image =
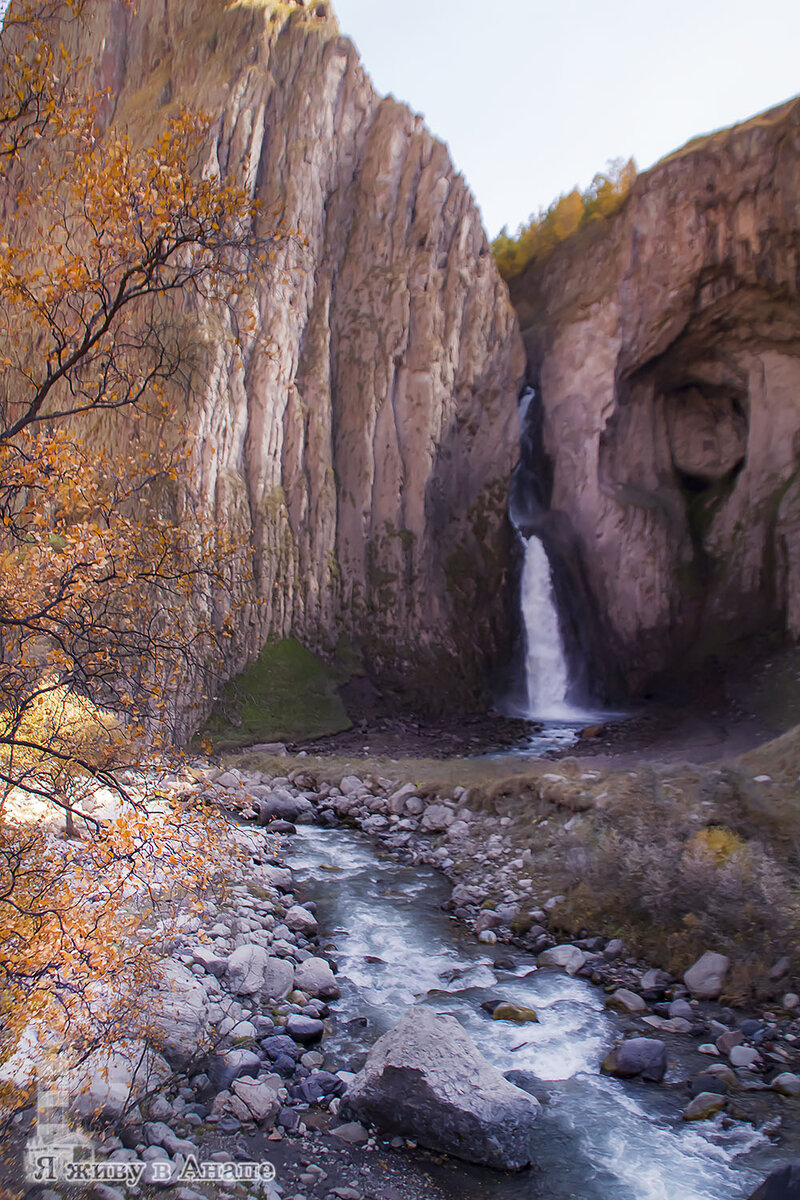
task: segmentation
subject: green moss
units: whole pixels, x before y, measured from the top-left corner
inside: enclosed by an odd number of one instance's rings
[[[318,658],[292,638],[267,644],[243,673],[227,684],[206,725],[196,739],[210,739],[214,752],[239,748],[261,742],[302,740],[350,729],[351,723],[336,689],[336,677]]]

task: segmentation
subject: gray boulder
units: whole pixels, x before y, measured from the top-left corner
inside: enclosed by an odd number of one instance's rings
[[[716,999],[721,993],[723,982],[730,965],[729,959],[724,955],[711,951],[706,951],[684,974],[683,981],[693,997],[700,999]]]
[[[323,959],[318,957],[311,957],[298,965],[294,972],[294,986],[299,990],[307,994],[324,999],[336,999],[341,993],[329,964]]]
[[[261,1060],[255,1052],[244,1049],[233,1049],[224,1053],[211,1056],[208,1066],[208,1077],[215,1090],[220,1091],[229,1087],[234,1081],[242,1076],[256,1075],[261,1066]]]
[[[305,797],[294,796],[284,788],[277,788],[273,790],[258,789],[258,796],[253,805],[258,812],[258,823],[265,826],[274,819],[278,819],[294,823],[312,823],[314,818],[314,809],[312,805]]]
[[[250,943],[236,949],[228,958],[226,974],[230,990],[239,995],[252,995],[259,994],[265,998],[280,1000],[284,999],[294,987],[294,971],[292,964],[281,958],[270,954],[265,948],[257,944]]]
[[[620,1078],[629,1078],[638,1077],[650,1081],[660,1082],[666,1071],[667,1062],[665,1045],[657,1039],[639,1037],[626,1040],[617,1045],[604,1059],[601,1068],[603,1072]]]
[[[293,932],[299,932],[309,936],[313,935],[316,931],[318,927],[316,919],[312,913],[305,908],[299,905],[293,905],[287,912],[284,918],[284,922],[289,929]]]
[[[750,1200],[800,1200],[800,1162],[795,1162],[771,1173],[760,1187],[751,1195]]]
[[[438,1015],[422,1005],[409,1010],[393,1028],[375,1043],[363,1068],[350,1083],[342,1106],[350,1116],[367,1121],[398,1134],[413,1137],[426,1147],[501,1170],[519,1170],[534,1159],[537,1121],[541,1109],[535,1098],[506,1081],[484,1057],[454,1017]]]
[[[539,966],[554,966],[564,968],[568,974],[573,975],[582,968],[586,961],[586,955],[580,948],[570,944],[564,944],[547,949],[538,955],[537,962]]]

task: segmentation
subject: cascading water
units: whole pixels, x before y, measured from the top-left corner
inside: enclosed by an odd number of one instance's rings
[[[544,546],[539,538],[532,536],[525,540],[525,556],[521,584],[521,603],[526,639],[526,671],[528,715],[541,719],[568,719],[574,712],[566,702],[568,671],[553,590],[551,569]]]
[[[524,512],[516,512],[512,502],[511,518],[525,547],[520,599],[526,646],[525,673],[527,692],[527,716],[536,720],[579,721],[587,715],[568,704],[569,670],[555,599],[551,566],[544,545],[538,536],[524,533],[526,521]],[[524,471],[525,485],[534,491],[538,483],[531,460],[534,454],[527,422],[530,406],[535,396],[535,390],[528,388],[520,400],[520,421],[522,429],[522,462],[518,471]]]
[[[515,1069],[529,1075],[543,1104],[535,1170],[502,1175],[452,1160],[436,1173],[437,1191],[458,1200],[590,1200],[745,1200],[767,1173],[793,1156],[791,1138],[783,1149],[769,1142],[774,1129],[724,1118],[688,1124],[680,1119],[686,1093],[675,1087],[622,1082],[600,1074],[598,1066],[619,1035],[619,1021],[605,1008],[605,995],[586,980],[536,965],[535,958],[518,949],[480,946],[441,910],[451,887],[432,868],[405,865],[375,854],[368,841],[356,832],[300,826],[290,845],[290,862],[306,894],[315,900],[322,935],[337,942],[328,948],[337,963],[341,999],[334,1005],[333,1028],[323,1046],[336,1063],[357,1071],[374,1041],[416,1003],[455,1015],[490,1062],[503,1072]],[[522,1026],[493,1020],[485,1005],[501,999],[535,1008],[539,1022]],[[694,1056],[687,1052],[686,1063],[670,1067],[669,1083],[682,1077]],[[682,1058],[677,1047],[669,1058]],[[428,1161],[426,1173],[437,1169]]]

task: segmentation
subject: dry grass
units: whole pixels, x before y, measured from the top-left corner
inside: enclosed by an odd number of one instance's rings
[[[324,781],[338,784],[347,773],[399,784],[413,781],[424,796],[451,796],[456,785],[467,789],[466,802],[490,831],[501,818],[512,819],[502,830],[512,841],[512,858],[528,851],[525,861],[539,897],[559,893],[566,897],[552,915],[558,932],[568,937],[599,933],[623,937],[630,949],[678,975],[707,948],[729,953],[733,963],[726,997],[732,1001],[769,1000],[789,989],[787,978],[772,984],[768,970],[779,957],[792,953],[800,932],[800,798],[800,727],[738,759],[720,766],[639,764],[636,769],[619,771],[589,767],[580,759],[516,762],[510,759],[266,758],[246,753],[228,757],[226,763],[281,776],[300,769],[309,785]],[[474,864],[464,861],[456,865],[474,873]]]

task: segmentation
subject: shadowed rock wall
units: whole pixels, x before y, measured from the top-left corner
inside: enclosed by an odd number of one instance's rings
[[[433,706],[474,704],[506,648],[507,485],[518,450],[517,400],[524,367],[523,348],[506,287],[498,276],[473,198],[444,148],[408,108],[376,94],[352,44],[341,37],[328,5],[187,3],[142,1],[135,10],[123,3],[95,4],[77,46],[96,63],[96,83],[112,90],[105,117],[139,141],[154,134],[181,103],[203,109],[214,118],[207,158],[225,177],[246,178],[268,224],[274,211],[297,233],[260,272],[255,301],[256,331],[201,309],[192,314],[204,343],[205,364],[191,396],[191,426],[197,438],[194,484],[221,527],[232,525],[245,533],[252,549],[233,588],[247,599],[229,652],[231,675],[270,637],[296,636],[317,651],[330,652],[341,638],[354,643],[373,679]]]
[[[794,101],[735,128],[696,140],[640,177],[619,214],[609,222],[588,227],[510,283],[529,357],[529,381],[538,388],[543,408],[543,448],[552,465],[551,509],[542,519],[542,535],[570,568],[561,572],[561,586],[577,589],[594,661],[612,690],[638,689],[660,674],[679,674],[732,639],[774,629],[800,636],[800,101]]]

